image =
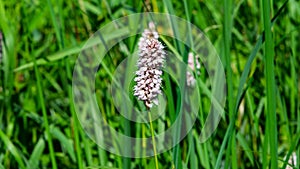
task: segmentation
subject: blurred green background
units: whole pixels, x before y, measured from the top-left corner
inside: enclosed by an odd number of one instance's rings
[[[300,107],[299,58],[300,0],[277,1],[227,0],[216,0],[208,1],[202,0],[164,1],[152,0],[110,0],[75,0],[71,1],[49,0],[41,1],[37,0],[9,1],[0,0],[0,28],[3,38],[1,43],[3,53],[0,64],[0,169],[25,168],[29,169],[42,168],[137,168],[155,168],[155,158],[126,158],[112,154],[98,147],[86,134],[79,124],[73,105],[72,94],[72,71],[81,48],[89,37],[100,28],[115,19],[131,14],[143,12],[160,12],[175,15],[191,22],[203,31],[215,47],[220,56],[226,70],[228,93],[224,117],[211,138],[205,144],[198,141],[203,120],[198,119],[187,137],[174,148],[162,154],[157,155],[158,167],[163,169],[178,168],[299,168],[300,162]],[[127,126],[134,126],[133,122],[119,119],[111,97],[106,97],[107,85],[112,79],[106,71],[102,70],[97,74],[96,89],[100,110],[106,114],[107,121],[115,128],[132,136],[142,135],[151,137],[151,130],[146,126],[139,131]],[[105,63],[111,71],[127,56],[125,51],[135,51],[138,36],[129,38],[118,44],[109,52],[114,58]],[[166,116],[163,123],[154,122],[154,130],[169,127],[174,120],[178,107],[176,105],[166,110],[173,116]],[[205,119],[210,105],[210,98],[201,92],[201,96],[199,116]],[[164,87],[168,97],[177,96],[178,89],[169,89],[171,84],[165,83]],[[201,76],[197,80],[206,83],[208,77],[203,68]],[[169,44],[175,48],[173,40],[163,39],[162,44]]]

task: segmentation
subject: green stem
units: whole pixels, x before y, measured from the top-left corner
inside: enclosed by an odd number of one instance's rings
[[[231,34],[231,27],[232,23],[231,16],[231,11],[232,1],[230,0],[226,0],[224,6],[224,45],[225,49],[226,69],[227,78],[228,92],[228,101],[229,113],[230,121],[235,121],[234,105],[233,96],[233,82],[232,78],[231,59],[230,54]],[[230,150],[231,152],[231,160],[227,159],[226,160],[226,165],[229,165],[230,160],[233,168],[237,168],[237,160],[235,146],[235,140],[231,140],[235,138],[235,134],[234,130],[232,134],[229,138],[229,142],[232,149],[228,148],[228,154]]]
[[[155,162],[156,169],[159,169],[158,164],[157,153],[156,149],[156,145],[154,133],[154,129],[153,128],[151,114],[149,110],[148,112],[150,124],[151,133],[152,137],[152,141],[154,154]]]
[[[75,144],[76,152],[78,163],[78,167],[79,169],[83,169],[83,161],[81,155],[81,149],[79,136],[80,124],[77,118],[77,117],[74,106],[73,106],[74,104],[72,92],[72,89],[70,85],[68,85],[68,96],[70,100],[70,110],[73,121],[74,126],[74,134]],[[70,66],[68,60],[65,60],[67,75],[68,78],[71,79],[71,75]]]
[[[230,52],[231,34],[231,0],[226,0],[224,6],[224,45],[225,49],[226,67],[227,78],[228,90],[228,101],[229,111],[230,119],[233,115],[233,91],[232,76],[231,63]]]
[[[42,107],[43,119],[46,131],[47,139],[49,147],[51,161],[52,163],[52,167],[53,169],[57,169],[57,166],[54,151],[52,140],[52,136],[50,132],[50,129],[48,121],[47,115],[44,98],[42,90],[41,82],[40,77],[40,75],[37,67],[36,60],[34,57],[34,67],[35,75],[37,82],[36,80],[38,91],[38,97],[40,101],[41,107]]]

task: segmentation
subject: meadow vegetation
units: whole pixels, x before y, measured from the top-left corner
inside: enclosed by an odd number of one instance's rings
[[[198,0],[162,0],[132,0],[89,0],[64,1],[54,0],[41,1],[37,0],[0,0],[0,30],[3,36],[2,46],[3,54],[0,63],[0,169],[70,168],[109,169],[117,168],[130,169],[155,168],[156,162],[154,157],[138,158],[127,158],[113,154],[97,146],[87,135],[78,121],[74,106],[72,87],[72,75],[75,62],[81,49],[89,37],[100,28],[118,18],[136,13],[147,12],[167,13],[187,20],[203,31],[216,49],[225,68],[227,97],[223,116],[215,132],[206,142],[200,144],[199,137],[201,128],[210,108],[210,97],[200,88],[199,117],[188,135],[172,149],[157,156],[159,169],[234,168],[300,168],[300,82],[300,59],[299,55],[300,43],[300,2],[296,0],[262,1],[240,0],[214,0],[210,1]],[[122,117],[116,109],[113,100],[109,95],[108,84],[112,81],[111,74],[120,62],[137,49],[139,35],[126,39],[112,48],[104,62],[107,69],[98,69],[95,85],[99,108],[105,115],[107,122],[119,131],[132,137],[151,136],[150,126],[136,124]],[[153,122],[153,131],[158,132],[172,125],[180,108],[177,104],[180,94],[169,76],[163,75],[163,91],[168,99],[167,103],[166,116]],[[183,52],[174,40],[169,38],[159,39],[167,51],[175,49],[183,60],[187,61],[187,52]],[[208,75],[203,65],[196,81],[209,88]],[[296,161],[289,162],[293,157]]]

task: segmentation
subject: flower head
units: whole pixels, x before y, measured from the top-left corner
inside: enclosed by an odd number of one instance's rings
[[[193,70],[191,71],[196,71],[196,72],[199,76],[200,74],[199,70],[201,66],[199,61],[199,57],[197,54],[195,57],[195,62],[194,59],[194,55],[191,51],[188,55],[188,66]],[[196,80],[192,74],[191,72],[187,71],[186,75],[187,85],[188,86],[194,86],[196,81]]]
[[[137,63],[138,69],[136,72],[136,76],[134,80],[137,83],[134,87],[134,95],[140,100],[144,101],[147,108],[151,108],[153,105],[153,103],[157,105],[158,101],[157,97],[161,92],[162,77],[161,79],[162,72],[161,68],[162,69],[165,57],[165,53],[163,49],[163,45],[158,40],[159,36],[155,29],[154,23],[150,21],[149,25],[149,29],[145,29],[142,36],[139,40],[138,46],[139,52],[139,58]]]

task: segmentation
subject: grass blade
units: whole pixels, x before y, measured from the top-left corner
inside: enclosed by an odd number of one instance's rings
[[[232,2],[231,0],[228,0],[224,1],[224,26],[223,31],[224,37],[223,41],[224,43],[225,57],[226,63],[227,91],[228,97],[227,95],[229,115],[230,121],[235,121],[235,116],[233,108],[234,104],[233,97],[233,83],[232,76],[230,47],[231,45],[231,35],[232,19],[231,15],[232,11],[231,12],[232,6]],[[237,160],[235,146],[235,140],[231,140],[231,139],[235,139],[235,132],[231,132],[233,133],[230,136],[229,141],[231,144],[231,149],[226,150],[229,151],[231,150],[231,159],[227,158],[226,159],[225,165],[226,167],[231,160],[232,168],[236,169],[237,167]]]
[[[71,158],[74,162],[76,161],[75,154],[73,146],[73,143],[61,132],[58,128],[51,125],[50,128],[50,132],[53,136],[53,138],[55,138],[59,140],[61,144],[66,150],[70,156]]]
[[[33,151],[28,162],[27,169],[37,169],[39,164],[39,159],[41,156],[45,148],[45,143],[43,138],[40,138]]]
[[[52,164],[52,167],[53,169],[57,169],[57,165],[54,153],[54,149],[52,140],[52,136],[50,132],[49,126],[47,113],[44,99],[42,86],[41,83],[39,71],[37,67],[35,57],[34,60],[34,67],[35,73],[36,83],[38,90],[38,100],[40,100],[41,108],[42,108],[43,120],[45,128],[48,141],[49,150],[50,152],[50,156]]]
[[[239,133],[237,133],[237,138],[242,147],[250,161],[253,166],[254,164],[254,158],[250,148],[245,138]]]
[[[26,168],[23,161],[21,157],[22,156],[14,145],[1,129],[0,130],[0,138],[4,143],[8,150],[13,156],[17,162],[20,168],[24,169]]]
[[[277,129],[276,108],[276,104],[275,83],[274,62],[274,47],[271,29],[271,24],[270,15],[271,9],[270,0],[263,0],[263,11],[262,9],[264,21],[265,35],[265,71],[266,81],[267,103],[267,113],[266,115],[269,120],[268,135],[269,133],[269,142],[271,157],[271,168],[274,169],[278,167],[278,161],[277,163],[278,158],[277,147],[278,147],[277,134]]]

